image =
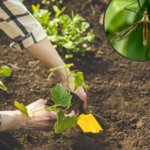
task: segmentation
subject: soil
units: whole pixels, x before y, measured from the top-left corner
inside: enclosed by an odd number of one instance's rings
[[[83,133],[79,126],[75,124],[74,128],[67,130],[61,134],[55,134],[54,131],[31,131],[23,129],[0,133],[0,138],[8,144],[12,149],[17,147],[17,150],[73,150],[142,150],[150,150],[150,77],[150,70],[149,61],[143,62],[132,61],[118,54],[110,45],[106,38],[103,26],[100,22],[100,17],[105,11],[107,7],[108,1],[100,0],[91,0],[95,11],[95,15],[92,14],[91,6],[87,0],[78,1],[74,0],[64,0],[64,3],[60,6],[66,6],[65,14],[66,13],[70,15],[72,10],[76,13],[80,14],[83,17],[91,24],[90,28],[94,29],[95,37],[95,43],[90,45],[92,46],[92,50],[86,52],[84,57],[75,53],[74,58],[65,60],[63,55],[61,55],[63,59],[66,63],[74,63],[75,66],[71,69],[76,69],[83,72],[86,84],[90,87],[87,93],[88,97],[88,107],[87,111],[93,114],[99,122],[105,131],[97,134],[87,133]],[[26,105],[40,98],[48,100],[51,100],[50,88],[54,88],[57,82],[57,78],[54,74],[49,82],[46,80],[49,74],[49,69],[25,51],[19,51],[9,47],[10,42],[2,31],[0,33],[0,60],[7,63],[1,63],[0,66],[10,63],[16,66],[24,69],[16,69],[13,67],[9,66],[11,70],[11,76],[7,78],[0,76],[0,78],[9,90],[9,93],[0,90],[0,110],[15,110],[14,101],[16,100]],[[26,0],[25,4],[30,10],[31,1]],[[40,0],[33,0],[32,3],[36,4],[40,2]],[[52,10],[51,6],[43,6]]]

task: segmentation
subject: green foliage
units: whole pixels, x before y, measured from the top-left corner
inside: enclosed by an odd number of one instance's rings
[[[65,117],[64,113],[61,111],[58,113],[57,114],[57,122],[56,122],[54,127],[56,134],[61,133],[65,130],[68,129],[72,128],[77,122],[78,120],[78,118],[74,116],[74,115],[70,117],[70,116]]]
[[[142,19],[142,15],[126,10],[123,8],[135,2],[135,0],[126,1],[112,0],[109,5],[105,15],[104,23],[106,34],[108,38],[108,39],[116,32]],[[129,36],[122,40],[118,42],[114,43],[112,43],[112,45],[118,52],[127,57],[131,59],[138,60],[150,60],[150,41],[148,38],[148,42],[147,46],[144,47],[143,44],[143,30],[142,25],[136,33],[136,31],[130,34]],[[143,12],[145,9],[146,6],[148,9],[148,14],[150,17],[150,5],[149,1],[145,0],[140,0],[140,4],[142,8]],[[130,6],[129,9],[131,9],[137,12],[141,12],[137,2],[135,4]],[[149,29],[149,25],[148,23],[148,27]]]
[[[55,89],[50,89],[52,96],[52,101],[56,104],[54,105],[59,105],[59,103],[62,107],[66,107],[70,105],[71,100],[72,96],[58,83],[57,84],[55,87]]]
[[[50,0],[42,0],[41,3],[46,5],[50,4]]]
[[[72,12],[72,18],[65,14],[59,15],[64,12],[65,8],[64,6],[61,10],[56,6],[53,6],[54,11],[56,12],[55,17],[53,20],[49,20],[49,17],[51,13],[47,10],[39,9],[39,4],[36,6],[32,5],[33,14],[34,16],[40,23],[42,25],[46,32],[48,36],[48,39],[53,43],[55,48],[62,52],[65,48],[67,51],[67,55],[66,53],[65,58],[72,58],[73,56],[72,51],[75,52],[80,52],[83,56],[84,54],[84,52],[91,49],[85,42],[94,42],[94,37],[93,30],[89,31],[86,35],[85,32],[85,30],[86,32],[90,25],[90,24],[86,22],[84,18],[83,18],[79,15],[78,14],[74,16],[74,12]]]
[[[75,72],[75,70],[73,71],[71,71],[70,75],[67,77],[72,76],[74,76],[74,92],[79,86],[83,86],[86,90],[87,91],[89,89],[87,85],[84,83],[84,79],[83,74],[82,72]],[[52,72],[62,68],[65,68],[65,71],[68,67],[69,68],[75,64],[68,64],[66,65],[54,68],[51,68],[50,71],[52,71]],[[68,81],[68,86],[69,86],[69,82],[73,82],[72,81]],[[69,87],[67,88],[69,89]]]
[[[11,73],[10,74],[10,70],[8,66],[5,65],[1,67],[3,68],[0,69],[0,74],[4,76],[9,77]],[[3,91],[8,91],[7,87],[4,85],[2,81],[0,81],[0,89],[5,90]]]
[[[67,78],[67,82],[68,90],[69,92],[67,92],[58,82],[57,85],[56,84],[55,89],[50,89],[52,96],[52,100],[54,103],[54,105],[52,106],[47,106],[42,109],[32,112],[32,110],[27,109],[24,105],[19,103],[16,100],[14,105],[27,115],[30,117],[34,116],[33,115],[33,113],[43,110],[52,110],[56,112],[57,114],[57,122],[56,122],[54,127],[55,131],[56,134],[61,133],[65,130],[68,129],[72,128],[77,122],[78,120],[78,118],[74,115],[70,117],[70,116],[65,117],[64,113],[62,110],[61,112],[59,106],[66,108],[66,111],[69,107],[71,102],[72,95],[70,95],[70,93],[69,83],[74,81],[69,81],[68,79],[70,76],[74,76],[75,78],[74,82],[75,84],[75,89],[81,85],[86,88],[87,91],[88,87],[85,85],[83,77],[83,73],[81,72],[79,72],[75,73],[75,71],[71,71],[70,75],[67,74],[67,69],[75,64],[68,64],[66,65],[54,68],[51,68],[50,71],[52,71],[52,72],[62,68],[64,68],[66,72]]]
[[[67,7],[63,7],[61,10],[56,6],[54,4],[53,8],[56,13],[55,17],[58,18],[61,13],[63,13],[66,8]]]
[[[58,4],[56,5],[61,4],[63,3],[63,0],[51,0],[52,3],[53,1],[53,3],[56,2]],[[50,4],[50,1],[50,0],[42,0],[41,3],[46,5]]]
[[[2,81],[0,81],[0,89],[5,90],[3,91],[8,91],[7,87],[4,85]]]
[[[1,67],[3,68],[0,69],[0,74],[5,75],[3,76],[9,77],[11,73],[10,74],[10,70],[8,66],[5,65]]]
[[[15,101],[14,105],[18,108],[24,113],[31,118],[33,117],[32,110],[26,108],[23,104],[16,101]]]
[[[78,73],[74,74],[74,80],[75,86],[74,87],[74,91],[80,86],[81,86],[83,81],[84,81],[83,77],[83,73],[81,72],[76,72]]]
[[[60,4],[64,3],[63,2],[63,0],[51,0],[52,2],[56,2]]]

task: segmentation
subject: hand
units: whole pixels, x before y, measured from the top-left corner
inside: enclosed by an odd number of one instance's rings
[[[33,130],[53,130],[54,125],[57,120],[57,116],[56,112],[55,112],[51,110],[41,110],[43,111],[36,112],[34,113],[32,118],[28,118],[30,117],[24,115],[24,123],[23,128]],[[37,111],[35,110],[43,109],[44,107],[47,103],[47,101],[42,99],[40,99],[32,103],[27,106],[26,107],[30,109],[32,109],[32,111]],[[74,111],[71,111],[71,113],[64,116],[70,115],[69,116],[75,115]]]
[[[70,87],[70,91],[76,94],[84,103],[83,104],[83,109],[85,110],[87,107],[87,94],[85,92],[83,87],[82,86],[78,87],[78,89],[74,92],[74,83],[72,82],[70,82],[69,87]],[[63,82],[60,82],[60,85],[67,90],[69,89],[66,87],[67,83],[67,81]],[[70,76],[69,79],[70,80],[74,80],[74,77]]]

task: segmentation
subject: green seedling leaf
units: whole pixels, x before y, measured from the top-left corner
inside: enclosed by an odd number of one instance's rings
[[[14,105],[18,108],[24,113],[31,118],[33,117],[33,115],[32,110],[26,108],[23,104],[16,101],[15,101]]]
[[[67,42],[69,43],[63,44],[63,48],[64,47],[67,49],[72,49],[73,47],[73,42],[71,41]]]
[[[5,75],[3,76],[9,77],[11,73],[10,74],[10,70],[8,66],[5,65],[1,67],[3,68],[0,69],[0,74]]]
[[[74,23],[76,24],[80,24],[86,20],[83,18],[78,14],[73,18]]]
[[[56,134],[61,133],[65,130],[68,129],[72,128],[77,122],[78,120],[78,118],[74,116],[74,115],[70,117],[70,116],[65,117],[65,116],[61,110],[57,115],[57,121],[54,127],[55,131]]]
[[[66,64],[66,65],[54,68],[51,68],[50,71],[52,71],[52,72],[62,68],[66,68],[65,69],[72,67],[70,66],[74,66],[74,64],[72,63],[70,64]]]
[[[80,86],[82,85],[84,81],[83,74],[82,72],[76,72],[78,73],[74,74],[74,81],[75,85],[74,86],[74,91]]]
[[[89,46],[86,44],[81,45],[84,47],[82,48],[87,48]]]
[[[53,8],[56,13],[55,17],[57,17],[55,18],[59,17],[60,14],[63,13],[66,8],[67,7],[63,7],[61,10],[55,5],[54,4]]]
[[[90,42],[94,42],[95,41],[93,32],[92,29],[90,33],[89,31],[87,35],[85,38],[85,40],[88,40]]]
[[[54,4],[53,9],[56,13],[60,11],[60,9],[55,5]]]
[[[57,84],[55,87],[55,89],[50,89],[52,96],[52,100],[55,104],[56,105],[62,104],[61,105],[62,107],[66,107],[69,106],[69,105],[71,101],[72,96],[58,83]]]
[[[82,22],[81,24],[81,28],[80,26],[82,32],[85,32],[88,27],[89,29],[90,24],[86,22]]]
[[[73,58],[73,54],[66,54],[65,57],[66,59],[71,58]]]
[[[85,38],[79,35],[78,35],[74,37],[73,40],[74,44],[77,45],[81,43],[83,43],[84,39]]]
[[[72,19],[74,19],[74,11],[72,11]]]
[[[4,85],[2,81],[0,81],[0,89],[5,90],[3,91],[8,91],[8,90]]]
[[[40,8],[40,4],[35,5],[37,6],[33,5],[31,5],[32,9],[33,12],[36,13],[38,12]]]
[[[84,87],[86,92],[87,92],[89,88],[83,81],[82,83],[82,87]]]
[[[48,38],[51,42],[55,42],[59,40],[58,39],[57,35],[51,35],[53,36],[48,36]]]

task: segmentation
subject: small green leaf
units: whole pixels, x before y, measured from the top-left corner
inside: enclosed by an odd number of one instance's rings
[[[76,24],[80,24],[86,20],[83,18],[78,14],[73,18],[74,23]]]
[[[72,49],[73,47],[73,42],[71,41],[67,42],[69,43],[63,44],[63,48],[64,47],[67,49]]]
[[[16,101],[15,101],[14,105],[18,108],[24,113],[31,118],[33,117],[32,110],[26,108],[23,104]]]
[[[32,9],[33,12],[36,13],[38,12],[40,8],[40,4],[35,5],[37,6],[33,5],[31,5]]]
[[[5,90],[3,91],[8,91],[8,90],[4,85],[2,81],[0,81],[0,89]]]
[[[54,68],[51,68],[50,71],[52,71],[52,72],[62,68],[66,68],[65,69],[72,67],[70,66],[74,66],[74,64],[72,63],[70,64],[66,64],[66,65]]]
[[[53,8],[56,13],[55,17],[57,17],[55,18],[59,17],[59,15],[63,12],[65,12],[63,11],[67,8],[65,7],[64,6],[61,10],[55,5],[54,4]]]
[[[89,88],[83,81],[81,85],[83,85],[81,86],[85,88],[86,92],[87,92]]]
[[[83,43],[84,39],[85,38],[79,35],[77,35],[73,38],[73,42],[77,45],[81,43]]]
[[[85,32],[88,27],[89,29],[90,24],[86,22],[84,22],[82,23],[80,29],[81,27],[82,32]]]
[[[66,59],[71,58],[73,58],[73,54],[66,54],[65,57]]]
[[[81,45],[84,47],[82,48],[87,48],[89,46],[86,44]]]
[[[56,122],[54,127],[55,131],[56,134],[61,133],[65,130],[68,129],[72,128],[77,122],[78,120],[78,118],[74,116],[76,115],[70,116],[72,117],[69,116],[65,117],[62,111],[60,111],[57,116],[57,122]]]
[[[52,100],[55,104],[56,105],[61,104],[62,107],[66,107],[69,106],[69,105],[71,101],[72,96],[58,83],[57,84],[55,87],[55,89],[50,89],[52,96]]]
[[[48,36],[48,38],[51,42],[55,42],[58,41],[57,35],[50,35],[52,36]]]
[[[10,74],[10,70],[8,66],[5,65],[1,67],[3,68],[0,69],[0,74],[5,75],[3,76],[9,77],[11,73]]]
[[[58,125],[60,125],[60,124],[63,119],[64,117],[65,119],[65,116],[63,112],[64,111],[59,111],[57,114]]]
[[[85,38],[85,40],[88,40],[90,42],[94,42],[95,41],[93,31],[91,29],[91,33],[90,31]]]
[[[78,73],[74,74],[74,81],[75,85],[74,86],[74,91],[80,86],[82,85],[84,81],[83,74],[82,72],[76,72]]]
[[[55,5],[54,4],[53,9],[56,13],[60,11],[60,9]]]

